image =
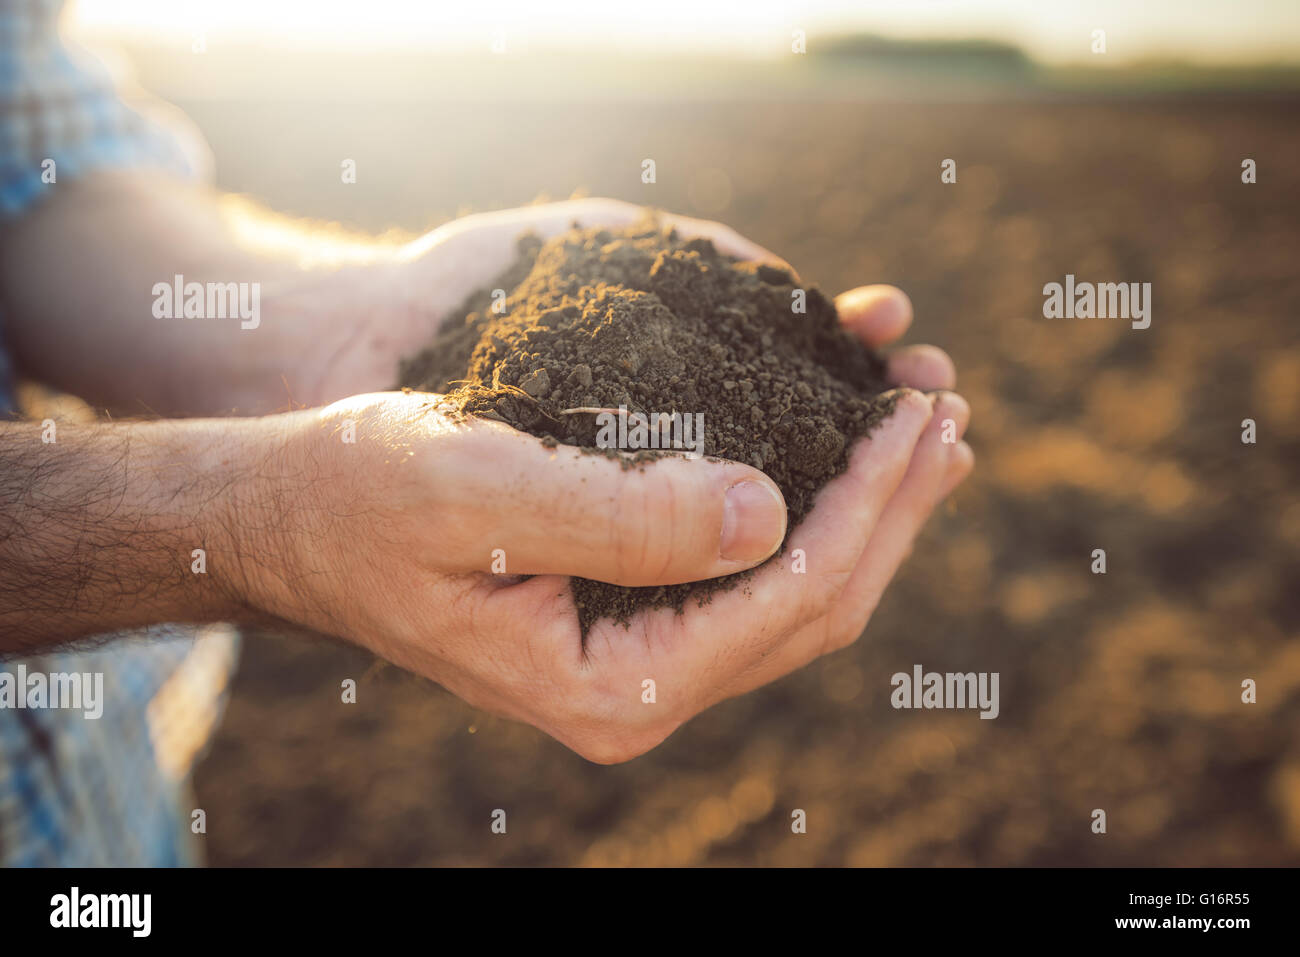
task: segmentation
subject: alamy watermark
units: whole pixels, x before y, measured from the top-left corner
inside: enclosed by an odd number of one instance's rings
[[[562,414],[595,413],[597,426],[596,447],[603,449],[613,449],[634,451],[651,449],[683,451],[687,459],[698,459],[704,455],[705,447],[704,413],[650,413],[630,412],[623,404],[616,409],[609,408],[584,407],[564,410]]]
[[[0,670],[0,709],[67,709],[82,710],[85,719],[97,721],[103,714],[103,672],[76,672],[28,673],[26,665],[18,664],[15,673]]]
[[[182,274],[175,274],[171,283],[163,282],[155,283],[151,290],[154,297],[152,312],[155,318],[216,319],[239,318],[241,330],[257,329],[260,324],[260,282],[186,282]]]
[[[1000,673],[951,673],[923,672],[921,664],[915,664],[912,673],[898,672],[891,677],[891,704],[896,709],[980,709],[980,719],[996,719],[1000,713],[999,692]]]
[[[1129,319],[1133,329],[1145,330],[1151,325],[1151,283],[1106,283],[1076,282],[1073,274],[1067,274],[1064,283],[1050,282],[1043,286],[1043,318],[1112,318]]]
[[[63,929],[91,928],[110,929],[129,929],[136,938],[150,937],[152,895],[148,893],[97,894],[81,892],[80,887],[72,886],[67,894],[54,894],[50,900],[51,911],[49,922],[52,928]]]

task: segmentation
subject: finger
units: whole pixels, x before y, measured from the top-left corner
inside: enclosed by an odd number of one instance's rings
[[[899,289],[891,285],[878,284],[859,287],[847,291],[836,297],[835,304],[842,323],[868,346],[876,348],[899,339],[907,330],[913,320],[913,309],[910,299]]]
[[[726,686],[735,672],[746,670],[800,625],[823,614],[851,575],[882,510],[903,477],[915,447],[932,414],[932,400],[910,389],[900,393],[893,415],[853,449],[848,471],[824,486],[812,511],[790,537],[788,550],[739,587],[713,594],[705,605],[688,608],[684,616],[665,609],[642,614],[633,619],[631,637],[623,627],[607,621],[599,622],[588,634],[587,655],[626,680],[636,670],[653,667],[659,674],[674,674],[692,715],[718,699],[718,688]],[[807,574],[792,572],[796,550],[806,556]]]
[[[786,508],[780,490],[766,475],[744,464],[670,457],[630,468],[604,455],[585,454],[565,445],[547,449],[535,438],[493,421],[475,420],[439,441],[429,480],[437,484],[440,522],[437,567],[445,571],[490,571],[513,575],[568,574],[628,586],[667,585],[741,572],[765,560],[779,547],[786,530]]]
[[[654,210],[638,204],[605,198],[587,198],[470,215],[448,223],[412,244],[406,249],[405,258],[417,257],[433,245],[451,239],[470,246],[468,261],[493,263],[495,269],[514,260],[516,243],[521,232],[532,231],[545,238],[561,234],[576,222],[582,226],[624,227],[638,222],[652,211],[661,223],[672,225],[685,238],[700,237],[709,239],[720,252],[744,260],[772,263],[797,275],[787,262],[725,224]]]
[[[564,232],[576,222],[584,226],[601,226],[618,227],[632,224],[645,215],[646,206],[607,198],[584,198],[473,214],[462,217],[445,224],[430,235],[453,235],[461,233],[481,234],[502,237],[512,245],[523,231],[534,231],[545,238]]]
[[[907,475],[887,507],[847,587],[830,615],[792,645],[791,668],[851,643],[860,636],[894,574],[911,551],[917,534],[945,494],[968,475],[974,459],[966,442],[950,443],[944,440],[951,435],[950,423],[959,437],[964,433],[970,420],[970,406],[955,393],[942,393],[937,397],[935,416],[918,446]]]
[[[946,352],[932,345],[917,345],[901,348],[889,356],[887,378],[891,384],[907,386],[925,391],[956,388],[956,367]]]
[[[903,480],[885,508],[850,579],[830,612],[803,628],[787,642],[743,674],[727,689],[724,697],[733,697],[768,683],[802,667],[823,654],[844,647],[861,635],[885,588],[913,546],[914,539],[943,496],[943,488],[953,477],[952,462],[962,454],[957,451],[964,443],[950,444],[944,441],[946,422],[952,422],[959,435],[968,427],[970,409],[964,399],[950,392],[936,396],[935,413],[914,452]]]
[[[855,641],[861,634],[889,582],[912,549],[916,536],[942,497],[952,463],[957,455],[958,443],[944,440],[952,434],[947,423],[953,423],[958,441],[969,423],[970,407],[963,398],[953,393],[941,393],[936,401],[936,412],[930,428],[920,443],[909,471],[914,481],[905,480],[886,515],[880,523],[829,624],[825,651],[834,650]]]
[[[893,415],[866,440],[858,443],[851,454],[849,469],[826,486],[817,497],[814,508],[790,537],[788,553],[768,571],[768,581],[757,581],[749,593],[713,600],[725,614],[728,603],[734,603],[736,611],[772,611],[769,619],[777,631],[788,630],[798,621],[808,621],[825,611],[849,579],[883,509],[904,476],[918,442],[933,415],[932,399],[910,389],[901,392]],[[803,557],[803,572],[791,573],[796,549]]]
[[[635,204],[603,199],[582,199],[473,214],[446,223],[405,246],[400,258],[405,261],[418,261],[439,246],[455,252],[451,257],[434,257],[434,263],[446,258],[455,263],[454,271],[437,277],[435,287],[445,299],[458,302],[470,291],[477,289],[496,277],[518,258],[518,242],[521,235],[531,231],[547,239],[565,231],[576,221],[589,225],[623,226],[635,222],[644,212],[644,208]]]
[[[950,495],[973,471],[975,460],[973,449],[963,440],[955,445],[952,452],[948,473],[940,493],[941,500]]]

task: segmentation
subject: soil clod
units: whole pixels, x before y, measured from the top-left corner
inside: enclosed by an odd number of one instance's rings
[[[893,411],[883,361],[841,327],[833,304],[815,288],[803,289],[785,268],[737,261],[718,252],[708,239],[684,239],[648,217],[644,222],[621,230],[575,227],[546,242],[530,234],[519,239],[519,260],[493,284],[508,292],[503,306],[485,289],[471,298],[428,348],[402,363],[399,386],[447,394],[452,406],[467,414],[496,418],[546,441],[619,456],[627,466],[641,466],[671,451],[674,436],[692,453],[744,462],[767,473],[784,492],[792,531],[811,509],[816,492],[847,467],[849,446]],[[702,601],[746,576],[736,575],[705,582],[635,589],[575,578],[570,581],[583,635],[602,617],[627,624],[637,611],[657,606],[682,610],[688,599]]]

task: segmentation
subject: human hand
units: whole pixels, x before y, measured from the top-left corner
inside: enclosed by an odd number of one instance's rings
[[[320,412],[304,429],[329,437],[315,456],[335,471],[317,483],[315,514],[328,520],[298,536],[312,552],[294,558],[293,580],[323,583],[314,593],[285,590],[267,604],[290,608],[286,616],[363,643],[396,663],[434,679],[478,706],[533,723],[595,761],[617,761],[643,753],[709,704],[764,684],[857,637],[933,506],[968,474],[974,461],[968,445],[941,442],[942,425],[951,419],[960,438],[970,413],[959,396],[906,391],[893,417],[854,450],[850,470],[825,488],[816,508],[789,541],[808,555],[808,574],[793,575],[785,558],[768,563],[743,589],[717,594],[706,607],[644,612],[626,629],[607,620],[596,624],[583,645],[565,576],[574,575],[628,585],[670,584],[726,574],[756,565],[773,552],[784,535],[784,509],[764,510],[780,497],[766,477],[743,465],[665,460],[642,472],[566,449],[546,450],[535,440],[495,422],[450,423],[427,396],[357,396]],[[428,315],[444,316],[513,261],[517,236],[527,228],[549,236],[578,221],[618,226],[642,215],[640,206],[587,199],[465,218],[436,231],[411,247],[403,301],[424,289]],[[911,303],[893,287],[868,285],[841,295],[836,303],[845,326],[874,348],[896,341],[911,323]],[[899,349],[888,361],[891,381],[911,389],[946,390],[955,385],[952,360],[931,345]],[[722,559],[725,489],[747,479],[759,489],[741,557]],[[719,223],[676,219],[683,233],[709,236],[721,250],[745,259],[780,260]],[[658,684],[657,704],[641,705],[641,682],[649,676]],[[336,438],[345,422],[358,428],[352,452]],[[504,575],[492,575],[492,554],[505,555]],[[357,534],[357,520],[379,534]]]
[[[269,499],[279,514],[255,525],[273,529],[275,542],[246,549],[251,555],[278,555],[275,573],[248,572],[251,602],[277,615],[360,643],[402,667],[431,678],[474,705],[535,725],[593,761],[620,762],[650,749],[691,716],[720,700],[760,686],[857,637],[933,506],[969,473],[973,461],[968,445],[941,442],[944,419],[963,432],[970,412],[963,400],[947,392],[931,397],[909,389],[900,396],[894,415],[853,450],[850,470],[829,484],[788,544],[806,553],[808,573],[794,574],[785,555],[762,567],[744,588],[715,594],[707,606],[643,612],[626,628],[607,620],[593,626],[584,647],[565,575],[576,575],[628,585],[669,584],[722,575],[758,564],[776,549],[786,529],[779,493],[764,475],[742,464],[666,459],[638,471],[561,446],[555,450],[496,421],[454,422],[437,410],[437,397],[415,394],[359,395],[324,409],[261,420],[282,433],[281,475],[297,476],[298,492],[277,484]],[[908,300],[891,287],[863,287],[837,301],[845,325],[875,347],[901,336],[911,319]],[[952,362],[930,346],[899,350],[890,361],[890,376],[900,384],[934,390],[953,386]],[[726,490],[744,482],[753,483],[746,510],[729,525],[743,534],[725,550]],[[657,703],[642,704],[642,681],[656,681]]]
[[[394,257],[303,289],[312,300],[295,308],[298,313],[311,314],[311,323],[294,324],[298,341],[285,350],[294,366],[285,378],[296,386],[293,398],[304,406],[322,405],[351,395],[387,390],[397,381],[399,361],[427,347],[444,321],[473,293],[488,286],[516,261],[519,235],[531,231],[546,239],[567,230],[572,223],[613,228],[634,224],[646,213],[644,206],[608,199],[578,199],[472,215],[453,220],[401,248]],[[770,261],[785,266],[780,259],[724,224],[661,213],[662,221],[676,226],[684,235],[708,237],[721,252],[743,259]]]

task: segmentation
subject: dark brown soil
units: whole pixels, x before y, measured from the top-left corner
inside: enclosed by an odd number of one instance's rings
[[[492,288],[510,291],[503,302],[484,289],[450,320],[430,347],[402,365],[400,386],[445,394],[464,413],[498,419],[546,440],[620,456],[629,467],[666,454],[700,454],[743,462],[766,472],[784,492],[791,529],[811,510],[816,493],[847,466],[849,446],[893,410],[882,361],[840,327],[834,306],[816,288],[804,288],[789,272],[769,265],[739,262],[718,252],[710,240],[683,238],[648,215],[643,223],[617,231],[577,227],[546,242],[531,234],[520,239],[518,261]],[[594,622],[609,617],[626,625],[641,608],[669,606],[680,611],[690,596],[702,601],[719,588],[735,585],[744,574],[704,582],[634,589],[574,577],[572,588],[583,636]],[[687,416],[656,429],[654,414]],[[639,414],[651,425],[638,431]]]

